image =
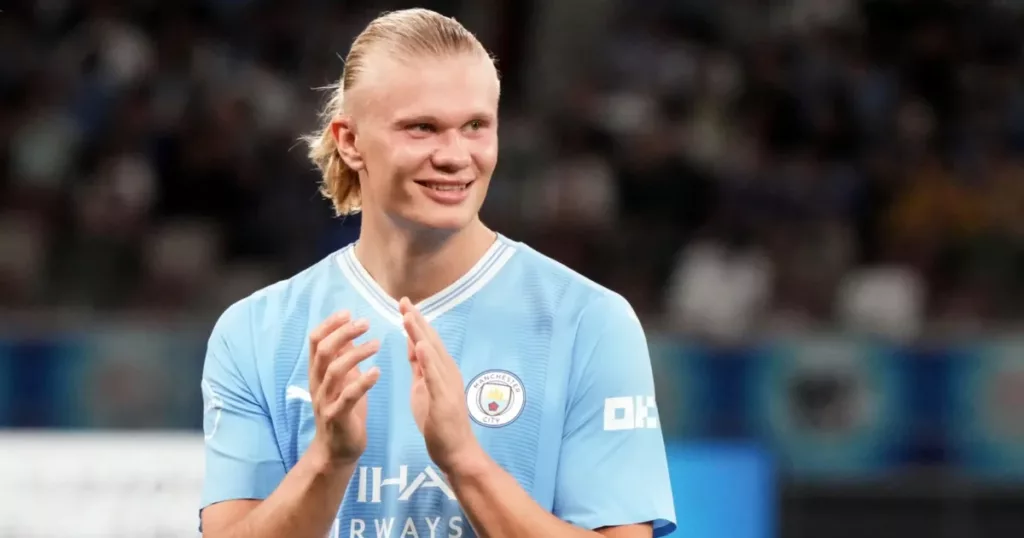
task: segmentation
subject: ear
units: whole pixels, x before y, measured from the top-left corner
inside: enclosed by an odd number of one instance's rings
[[[340,155],[342,159],[349,168],[355,171],[363,169],[364,163],[360,153],[357,149],[355,143],[356,136],[351,118],[344,116],[337,116],[332,121],[330,125],[331,132],[336,144]]]

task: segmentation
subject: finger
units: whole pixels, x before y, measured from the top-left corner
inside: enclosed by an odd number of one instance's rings
[[[403,325],[409,338],[414,345],[422,341],[427,341],[427,335],[419,323],[418,320],[413,312],[408,312],[403,317]]]
[[[355,380],[344,388],[338,398],[327,407],[325,411],[327,418],[333,418],[340,417],[352,411],[356,405],[376,383],[380,376],[380,369],[377,367],[373,367],[364,372]]]
[[[323,382],[317,395],[318,399],[322,401],[332,399],[335,394],[344,389],[347,379],[359,363],[374,355],[380,349],[379,341],[371,340],[350,349],[330,363],[325,373]]]
[[[399,307],[400,313],[405,314],[409,313],[415,307],[411,300],[407,297],[402,297],[399,301]]]
[[[425,341],[437,346],[438,342],[431,338],[430,332],[431,328],[426,321],[415,307],[410,305],[406,313],[403,317],[403,322],[410,337],[412,337],[414,344],[421,341]]]
[[[411,312],[406,316],[411,317],[411,326],[413,326],[419,340],[414,341],[415,344],[421,341],[429,345],[433,349],[434,366],[438,372],[449,372],[458,367],[446,352],[446,347],[438,334],[417,309],[413,306]]]
[[[435,349],[426,342],[418,342],[415,347],[415,352],[421,366],[428,391],[432,397],[436,397],[442,394],[444,389],[444,383],[439,366],[439,357]]]
[[[322,380],[328,366],[342,353],[347,350],[354,339],[364,334],[369,329],[369,322],[364,319],[359,319],[341,326],[325,337],[318,346],[315,353],[317,365],[317,369],[313,373],[318,380]]]
[[[409,301],[409,309],[417,324],[420,328],[424,338],[425,338],[433,345],[439,349],[444,349],[443,343],[439,335],[436,331],[417,308]]]
[[[423,376],[422,365],[415,350],[416,346],[418,342],[426,342],[422,329],[418,325],[412,313],[407,313],[403,318],[403,322],[407,335],[407,342],[410,364],[413,370],[414,375],[418,378]]]
[[[324,399],[331,400],[339,393],[350,380],[359,375],[358,364],[372,356],[381,348],[378,340],[372,340],[362,344],[352,347],[333,360],[328,366],[324,378],[322,395]]]
[[[406,297],[402,297],[399,302],[399,310],[403,317],[403,325],[405,326],[407,335],[411,337],[416,338],[413,334],[412,329],[409,324],[413,322],[412,313],[414,307],[411,301]],[[413,344],[415,344],[415,340],[414,338]]]
[[[409,318],[420,330],[416,332],[419,339],[430,339],[430,332],[432,329],[429,324],[422,315],[417,307],[407,298],[402,298],[399,303],[401,312],[403,313],[403,318]],[[436,341],[432,343],[436,346],[439,342]]]
[[[312,331],[309,336],[309,378],[312,384],[314,379],[318,379],[317,372],[322,372],[315,352],[324,338],[349,321],[351,316],[348,311],[340,311],[329,316]]]
[[[421,364],[420,364],[415,352],[415,345],[411,337],[407,337],[407,341],[408,359],[412,368],[413,374],[415,379],[421,378],[423,375]]]
[[[324,338],[336,329],[350,320],[351,316],[350,312],[344,310],[330,315],[310,333],[309,337],[310,349],[314,349]]]

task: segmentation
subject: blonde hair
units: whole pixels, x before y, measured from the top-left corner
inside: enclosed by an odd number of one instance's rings
[[[368,68],[367,59],[370,53],[381,50],[391,57],[405,60],[425,56],[445,56],[460,53],[486,52],[475,36],[454,19],[426,9],[416,8],[385,13],[376,18],[356,37],[344,62],[343,72],[338,83],[328,87],[331,95],[320,115],[321,125],[317,131],[303,138],[309,147],[309,157],[322,174],[321,194],[332,202],[338,216],[357,213],[361,208],[361,197],[358,173],[347,166],[340,154],[331,129],[331,122],[345,111],[344,94],[355,86]]]

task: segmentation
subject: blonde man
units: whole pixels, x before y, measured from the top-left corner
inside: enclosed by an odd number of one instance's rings
[[[310,155],[323,173],[323,191],[340,214],[363,212],[360,240],[290,279],[261,290],[227,309],[210,337],[203,378],[207,464],[201,515],[204,536],[216,538],[429,537],[647,537],[669,533],[675,526],[664,444],[657,420],[650,362],[643,330],[627,301],[525,246],[490,230],[478,217],[497,158],[499,79],[493,62],[475,37],[455,21],[424,9],[388,13],[371,22],[352,45],[342,78],[325,112],[322,130],[309,137]]]

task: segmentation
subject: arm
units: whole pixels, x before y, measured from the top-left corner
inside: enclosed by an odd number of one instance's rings
[[[322,538],[330,531],[355,467],[355,462],[340,463],[330,455],[327,445],[315,441],[287,475],[279,451],[266,403],[248,388],[255,383],[255,367],[242,361],[253,354],[245,344],[252,341],[248,331],[248,318],[229,311],[218,323],[210,340],[202,382],[205,414],[206,462],[201,530],[206,538],[257,538],[286,536],[298,538]],[[353,335],[346,317],[334,316],[318,329],[320,336],[327,335],[320,345],[325,351],[322,355],[332,357]],[[353,362],[364,354],[345,353]],[[319,337],[311,341],[311,349],[316,349]]]
[[[273,493],[263,501],[237,500],[215,504],[203,510],[203,538],[264,538],[286,536],[300,538],[321,538],[327,535],[335,519],[346,489],[354,470],[354,464],[338,467],[330,465],[323,451],[311,450],[306,452]]]
[[[626,300],[617,295],[609,295],[585,307],[578,324],[568,391],[568,399],[557,475],[553,512],[562,519],[585,528],[593,528],[648,523],[656,536],[663,536],[675,530],[675,513],[664,441],[655,404],[654,378],[646,338],[639,320]]]
[[[514,479],[485,454],[469,428],[460,374],[436,333],[411,303],[403,299],[401,306],[405,314],[405,326],[410,338],[410,360],[413,364],[414,379],[423,379],[429,396],[429,410],[422,429],[432,458],[447,475],[462,508],[477,534],[484,538],[518,538],[554,536],[576,538],[601,535],[619,538],[651,537],[655,526],[660,536],[675,528],[671,521],[659,519],[659,513],[673,520],[664,446],[659,434],[640,444],[640,449],[615,454],[616,458],[605,461],[589,461],[590,470],[599,472],[610,466],[616,473],[609,473],[609,480],[596,484],[577,461],[588,450],[598,450],[587,443],[614,440],[592,439],[576,432],[593,430],[593,413],[589,401],[572,407],[580,409],[579,417],[567,416],[567,431],[573,434],[564,442],[557,485],[555,514],[549,513],[530,498]],[[653,397],[653,383],[644,335],[627,303],[618,317],[633,321],[636,335],[625,341],[631,357],[643,356],[641,361],[614,361],[627,365],[611,371],[604,360],[583,362],[595,364],[599,374],[587,377],[599,377],[600,392],[588,390],[588,394],[602,394],[609,391],[632,393],[637,384]],[[653,498],[660,502],[653,507],[644,508],[624,497],[636,494],[637,479],[624,484],[616,481],[635,472],[640,476],[640,488],[653,488],[652,492],[640,496],[640,503]],[[607,351],[585,336],[582,345],[588,352],[618,357],[621,346]],[[559,496],[571,496],[576,494],[583,497],[559,514]],[[638,373],[623,374],[620,370],[632,370],[634,362],[647,363]],[[586,490],[595,486],[611,488],[611,492],[592,493]],[[650,457],[654,462],[632,462],[632,457]],[[597,334],[605,329],[605,320],[598,319]],[[566,466],[571,466],[578,471],[561,473]],[[602,421],[597,418],[597,428],[602,429]],[[641,379],[641,383],[630,383],[633,378]],[[602,395],[598,405],[604,405]],[[594,510],[598,516],[589,517]]]
[[[592,531],[567,523],[539,506],[520,486],[513,477],[482,452],[476,458],[468,459],[465,467],[453,471],[448,478],[459,501],[474,530],[483,538],[525,538],[555,536],[562,538],[583,538],[604,536],[610,538],[652,538],[653,532],[650,523],[605,527]]]

